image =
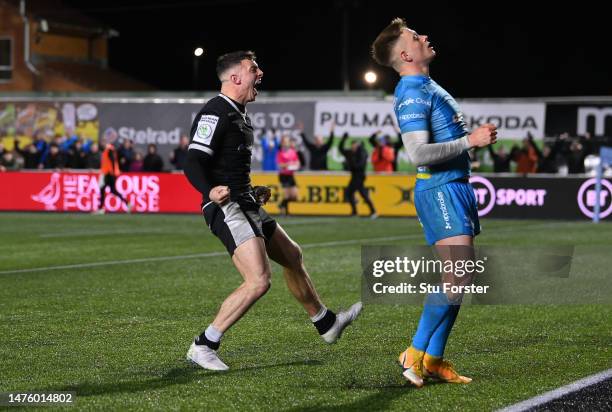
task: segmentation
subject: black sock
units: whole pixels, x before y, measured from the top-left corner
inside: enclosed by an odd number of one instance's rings
[[[329,331],[334,324],[336,320],[336,316],[334,312],[327,308],[325,315],[319,320],[313,323],[320,335],[322,335]]]
[[[198,345],[205,345],[214,350],[218,350],[220,345],[220,342],[214,342],[206,338],[205,333],[206,332],[202,332],[202,334],[195,339],[195,344]]]

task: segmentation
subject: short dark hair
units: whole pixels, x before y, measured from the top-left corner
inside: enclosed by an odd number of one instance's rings
[[[236,51],[234,52],[226,53],[218,58],[217,61],[216,71],[219,78],[221,80],[222,75],[229,69],[239,64],[243,59],[253,60],[257,59],[253,51]]]
[[[392,66],[391,52],[393,47],[401,34],[403,29],[407,28],[405,20],[398,17],[391,21],[391,22],[377,37],[373,43],[371,49],[371,53],[374,60],[379,64],[386,66]]]

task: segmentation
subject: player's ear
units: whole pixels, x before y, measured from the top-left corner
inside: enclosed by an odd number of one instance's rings
[[[236,74],[232,74],[231,76],[230,74],[230,81],[231,79],[232,83],[237,84],[237,85],[241,83],[241,81],[240,76]]]
[[[402,61],[408,62],[412,62],[413,61],[412,57],[405,52],[406,51],[401,51],[400,53],[400,57]]]

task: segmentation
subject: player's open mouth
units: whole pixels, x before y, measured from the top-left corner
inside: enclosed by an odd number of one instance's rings
[[[262,80],[261,79],[257,79],[253,87],[254,94],[257,95],[258,93],[258,91],[256,87],[260,85]]]

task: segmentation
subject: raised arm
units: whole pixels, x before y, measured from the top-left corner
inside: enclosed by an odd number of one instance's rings
[[[346,156],[346,152],[347,152],[345,145],[348,138],[348,134],[346,131],[343,135],[339,145],[339,150],[342,154]]]
[[[328,140],[324,145],[323,147],[326,152],[330,149],[333,144],[334,138],[335,140],[334,130],[333,126],[332,126]]]

